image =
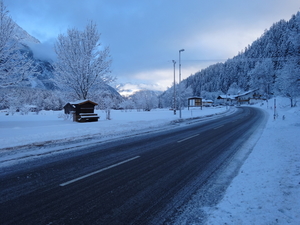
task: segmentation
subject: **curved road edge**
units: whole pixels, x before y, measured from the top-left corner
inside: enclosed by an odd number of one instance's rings
[[[239,173],[240,169],[251,153],[255,146],[259,140],[264,130],[268,120],[269,114],[264,110],[254,107],[262,112],[264,116],[263,120],[255,130],[255,131],[243,144],[238,147],[239,150],[228,160],[222,164],[221,168],[214,172],[210,178],[193,196],[188,202],[178,209],[176,214],[172,216],[171,221],[165,221],[164,225],[165,224],[179,225],[184,224],[204,224],[207,219],[209,215],[209,209],[216,207],[218,203],[222,200],[225,194],[227,189],[230,185],[233,180]],[[159,220],[155,220],[150,223],[153,224],[160,224]]]

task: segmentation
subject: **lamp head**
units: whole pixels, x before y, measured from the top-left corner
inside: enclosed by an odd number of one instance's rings
[[[179,49],[179,52],[183,52],[184,50],[185,49],[181,49],[180,51]]]

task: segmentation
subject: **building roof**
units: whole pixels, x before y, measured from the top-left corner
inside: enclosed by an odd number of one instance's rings
[[[71,102],[69,103],[72,105],[81,105],[86,103],[90,103],[94,105],[98,105],[98,104],[92,101],[88,100],[77,100],[79,101]]]
[[[233,100],[240,95],[219,95],[217,99],[229,99]]]
[[[187,98],[190,99],[202,99],[202,98],[198,96],[194,96],[194,97]]]
[[[246,92],[236,95],[228,95],[230,94],[226,95],[222,95],[218,96],[217,100],[218,99],[228,99],[235,100],[236,98],[244,96],[257,90],[259,89],[254,89],[256,90],[250,90]]]
[[[202,99],[204,100],[201,102],[206,103],[213,103],[213,101],[211,100]]]

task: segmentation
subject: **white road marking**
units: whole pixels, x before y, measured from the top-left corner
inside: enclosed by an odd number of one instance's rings
[[[196,134],[196,135],[191,136],[187,138],[177,141],[179,143],[187,140],[195,137],[199,135],[200,134]]]
[[[141,156],[136,156],[132,158],[126,160],[112,165],[101,169],[85,175],[74,179],[64,183],[63,183],[58,186],[62,186],[62,187],[75,182],[91,176],[104,171],[120,165],[136,159],[140,157]]]
[[[213,129],[218,129],[224,126],[225,125],[222,125],[220,126]]]

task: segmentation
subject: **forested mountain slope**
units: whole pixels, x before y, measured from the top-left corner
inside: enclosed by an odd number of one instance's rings
[[[272,27],[264,32],[261,37],[248,46],[236,56],[223,63],[219,63],[212,65],[207,68],[200,71],[182,81],[180,85],[183,96],[193,95],[215,100],[219,94],[233,94],[238,91],[246,91],[259,88],[259,90],[265,97],[269,97],[274,94],[289,97],[293,106],[294,99],[300,95],[300,11],[288,21],[282,20],[272,25]],[[164,105],[171,106],[173,86],[162,95]]]

